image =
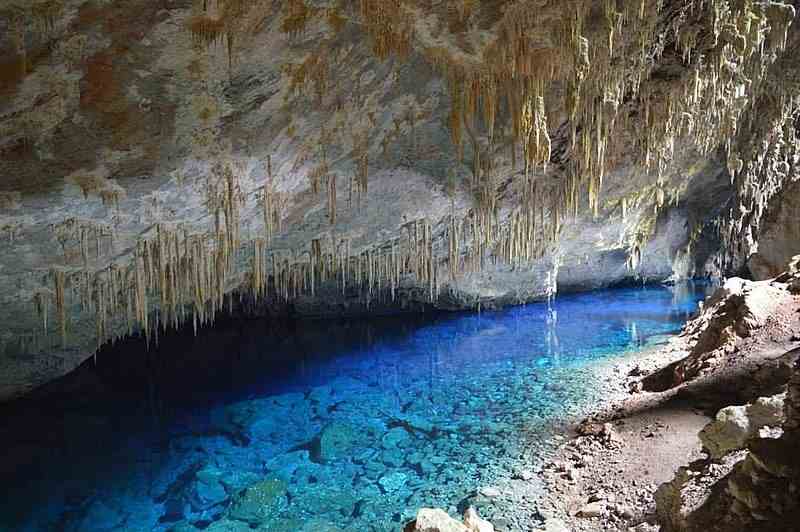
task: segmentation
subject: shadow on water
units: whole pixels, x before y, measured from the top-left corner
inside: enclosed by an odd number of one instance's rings
[[[264,462],[305,444],[327,424],[349,412],[348,423],[363,422],[379,431],[405,426],[416,437],[405,419],[412,414],[443,432],[448,427],[475,431],[475,441],[507,452],[508,427],[498,429],[500,440],[489,440],[480,419],[502,420],[517,428],[559,416],[561,405],[578,405],[592,399],[585,380],[572,370],[591,361],[641,347],[679,329],[705,294],[703,284],[668,288],[658,287],[627,288],[558,297],[551,307],[544,303],[477,314],[435,314],[360,320],[271,321],[223,318],[194,335],[190,327],[162,335],[156,348],[135,337],[107,347],[73,373],[21,400],[0,406],[0,433],[5,451],[0,458],[0,474],[6,487],[14,486],[13,495],[0,502],[0,525],[22,530],[79,530],[95,516],[97,498],[109,497],[126,507],[125,528],[165,530],[164,516],[177,512],[175,519],[184,518],[183,511],[167,507],[163,476],[175,479],[196,474],[186,461],[207,462],[215,452],[225,452],[215,463],[231,471],[252,466],[237,454],[241,448]],[[288,420],[285,431],[268,441],[249,425],[231,425],[228,412],[272,397],[282,409],[284,401],[295,401],[293,409],[313,412],[307,420]],[[280,423],[279,413],[260,412],[250,423]],[[316,401],[321,390],[331,397],[323,410]],[[405,467],[402,462],[383,467],[389,472]],[[463,483],[480,474],[470,470]],[[465,442],[457,452],[470,453]],[[402,494],[405,502],[414,491]],[[390,509],[394,518],[401,508]]]

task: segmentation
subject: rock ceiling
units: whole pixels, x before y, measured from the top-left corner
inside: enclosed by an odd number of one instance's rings
[[[782,2],[703,0],[483,0],[1,0],[0,5],[0,227],[4,245],[0,258],[0,396],[12,396],[72,369],[106,341],[137,332],[156,337],[160,328],[193,321],[198,327],[236,299],[280,312],[331,313],[420,304],[460,308],[541,298],[559,286],[592,287],[633,278],[660,278],[737,269],[755,248],[761,217],[786,183],[796,179],[800,56],[793,4]]]

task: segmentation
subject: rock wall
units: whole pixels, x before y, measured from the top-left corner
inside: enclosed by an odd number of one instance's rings
[[[800,358],[795,358],[784,392],[776,396],[760,398],[747,405],[726,407],[718,412],[715,420],[704,428],[699,435],[708,458],[680,468],[673,480],[661,486],[656,494],[659,522],[665,532],[709,531],[714,532],[795,530],[800,520],[800,430]],[[732,312],[734,330],[745,327],[762,339],[746,349],[751,355],[766,348],[767,338],[776,332],[752,329],[753,321]],[[800,279],[794,258],[787,273],[777,276],[775,283],[794,292],[794,283]],[[785,301],[773,311],[785,310],[796,315],[797,301]],[[799,353],[796,349],[780,357],[791,361]],[[770,284],[761,282],[756,290],[766,291]],[[757,380],[759,376],[756,371],[749,379]],[[793,314],[788,319],[797,320]]]
[[[748,268],[755,280],[774,278],[783,271],[785,266],[794,255],[800,253],[800,193],[800,180],[788,185],[781,194],[775,197],[767,213],[757,237],[758,246],[756,251],[748,260]]]

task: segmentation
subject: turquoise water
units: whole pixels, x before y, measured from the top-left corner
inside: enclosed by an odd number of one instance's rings
[[[509,508],[522,487],[492,501],[474,494],[481,487],[509,488],[522,470],[532,470],[551,447],[550,436],[562,424],[581,413],[604,392],[596,369],[601,362],[655,343],[678,331],[705,293],[701,286],[620,288],[557,298],[551,307],[543,303],[493,312],[366,321],[335,321],[271,325],[260,322],[223,322],[195,338],[183,335],[163,339],[161,346],[144,357],[140,343],[100,353],[97,366],[88,365],[56,391],[0,411],[0,436],[8,449],[0,459],[5,496],[0,504],[0,530],[159,530],[378,531],[399,530],[421,505],[455,510],[472,503],[510,530],[522,529],[508,513],[535,519],[535,507]]]

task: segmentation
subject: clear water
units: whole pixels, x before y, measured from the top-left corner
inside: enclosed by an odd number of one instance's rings
[[[583,412],[604,391],[597,381],[597,367],[605,361],[658,342],[679,330],[704,295],[703,287],[691,285],[673,288],[653,287],[619,289],[559,297],[552,305],[538,304],[485,313],[360,322],[320,322],[267,331],[263,323],[222,326],[194,338],[178,337],[135,364],[124,348],[101,354],[98,366],[85,369],[70,393],[8,408],[2,414],[0,434],[8,449],[0,463],[5,494],[0,503],[0,530],[167,530],[372,531],[399,530],[421,505],[455,509],[467,502],[483,505],[482,514],[499,519],[509,511],[507,498],[489,502],[473,495],[480,486],[504,486],[548,452],[554,427]]]

